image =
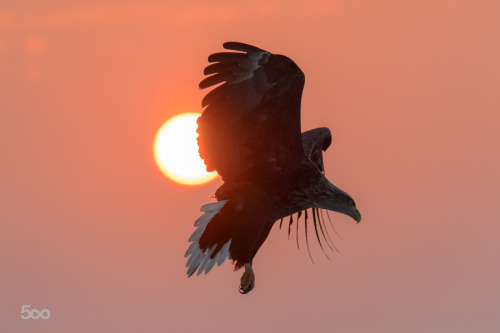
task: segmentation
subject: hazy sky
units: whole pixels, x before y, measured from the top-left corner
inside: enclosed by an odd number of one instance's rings
[[[0,12],[0,332],[290,332],[500,332],[499,197],[500,89],[500,1],[275,1],[271,2],[197,1],[20,1],[1,1]],[[209,54],[220,50],[223,41],[242,41],[293,58],[306,74],[302,114],[302,130],[327,125],[333,132],[333,144],[325,155],[326,176],[354,197],[364,219],[359,225],[339,214],[330,214],[342,239],[335,242],[341,253],[331,253],[329,262],[313,244],[314,265],[283,230],[274,229],[255,259],[256,289],[244,297],[237,292],[241,272],[234,273],[228,262],[205,276],[186,278],[184,253],[201,205],[210,201],[221,180],[205,186],[185,187],[167,180],[153,162],[152,145],[155,133],[165,120],[180,112],[201,112],[202,93],[197,87]],[[52,312],[49,320],[21,320],[21,305]]]

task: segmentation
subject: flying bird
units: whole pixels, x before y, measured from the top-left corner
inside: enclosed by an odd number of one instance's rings
[[[239,42],[225,42],[222,47],[235,52],[222,52],[213,54],[208,57],[209,64],[203,72],[207,76],[199,85],[201,89],[217,86],[203,98],[202,107],[206,107],[197,121],[199,153],[205,163],[207,171],[217,171],[224,183],[216,190],[215,197],[217,201],[200,207],[203,213],[195,222],[195,230],[189,239],[190,245],[186,252],[188,275],[208,273],[216,264],[220,265],[228,258],[233,261],[235,270],[243,267],[245,271],[240,280],[240,293],[247,293],[255,287],[255,275],[251,263],[275,222],[290,216],[289,233],[293,214],[305,212],[307,224],[307,210],[312,209],[316,236],[321,245],[318,226],[324,238],[326,226],[319,221],[319,208],[345,214],[360,222],[361,216],[352,197],[331,183],[325,176],[322,153],[330,146],[332,139],[329,128],[318,128],[301,133],[300,114],[301,100],[305,79],[303,72],[290,58]]]

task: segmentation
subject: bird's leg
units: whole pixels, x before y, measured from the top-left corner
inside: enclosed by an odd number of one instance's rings
[[[255,285],[255,276],[252,267],[250,263],[248,263],[244,265],[245,271],[241,278],[240,291],[241,294],[246,294],[252,290],[254,290],[253,289]]]

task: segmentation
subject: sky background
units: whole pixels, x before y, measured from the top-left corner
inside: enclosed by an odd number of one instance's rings
[[[500,249],[499,236],[500,102],[500,1],[485,1],[324,1],[182,1],[19,1],[1,0],[0,15],[0,333],[83,332],[500,332]],[[331,253],[329,262],[315,245],[311,246],[315,263],[276,227],[255,258],[256,289],[244,297],[237,292],[241,272],[234,273],[229,262],[205,275],[187,279],[183,256],[201,205],[208,202],[221,181],[191,188],[168,181],[155,165],[151,148],[156,131],[168,118],[182,112],[200,112],[203,93],[197,89],[209,54],[220,50],[223,41],[242,41],[292,58],[306,74],[302,113],[302,130],[323,126],[331,128],[334,142],[325,155],[326,174],[332,182],[353,196],[364,218],[359,225],[341,214],[330,214],[343,240],[335,239],[340,253]],[[19,318],[22,304],[52,312],[49,320],[23,320]]]

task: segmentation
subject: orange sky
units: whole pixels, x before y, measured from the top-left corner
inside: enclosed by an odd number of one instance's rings
[[[48,1],[11,2],[0,5],[0,332],[285,332],[495,332],[500,330],[499,210],[500,64],[498,1],[335,1],[214,2],[188,1],[177,4],[166,1]],[[302,119],[303,130],[326,125],[333,131],[333,144],[325,156],[326,172],[331,181],[354,196],[364,220],[358,225],[340,214],[330,214],[344,241],[336,241],[341,253],[326,261],[317,246],[313,246],[314,265],[303,248],[299,252],[283,231],[274,230],[255,258],[256,290],[243,297],[236,291],[241,273],[233,273],[229,262],[205,276],[187,279],[183,255],[200,206],[208,201],[221,181],[198,187],[184,187],[167,180],[153,163],[152,144],[157,129],[170,117],[180,112],[200,112],[203,93],[197,89],[207,57],[228,40],[241,41],[292,57],[306,74]],[[52,311],[49,320],[20,320],[21,305]]]

